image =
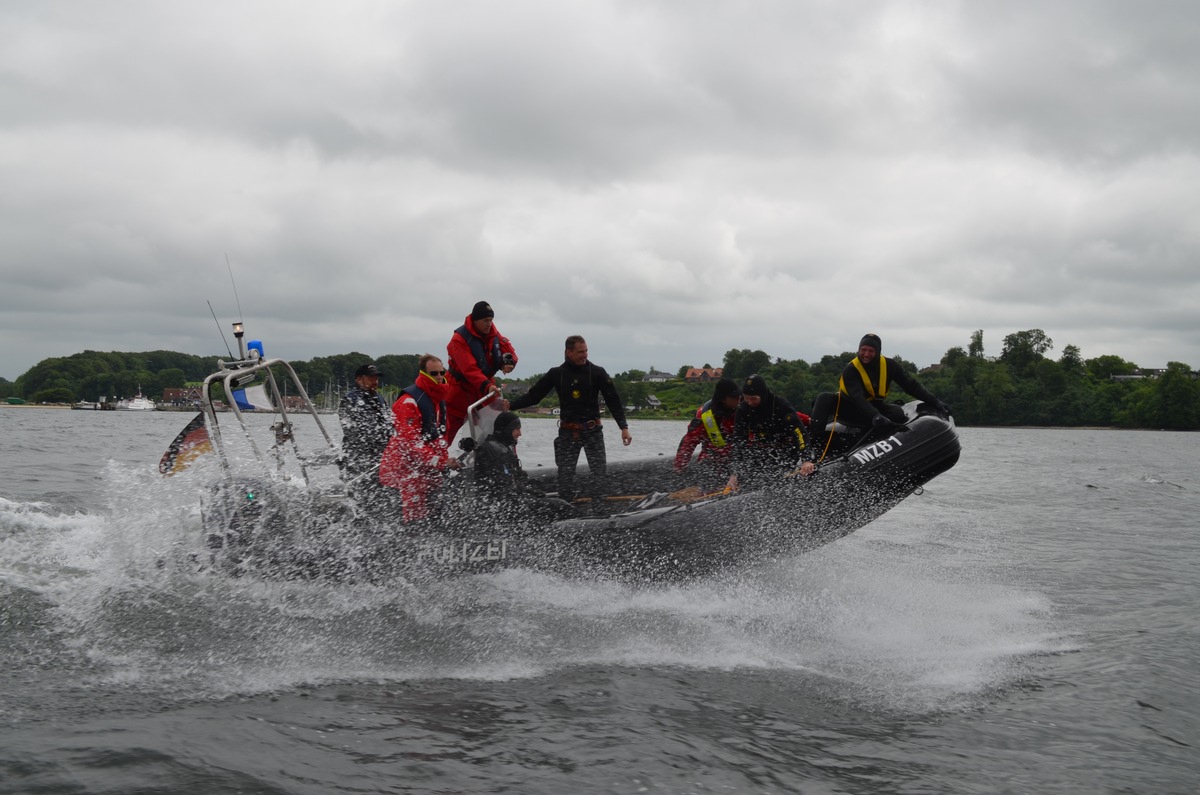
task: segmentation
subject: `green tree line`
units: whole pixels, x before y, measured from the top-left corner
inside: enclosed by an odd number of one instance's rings
[[[20,397],[32,402],[74,402],[78,400],[98,401],[102,397],[117,398],[133,396],[139,388],[149,397],[159,396],[164,388],[184,386],[188,381],[199,381],[216,368],[217,357],[204,357],[168,351],[156,351],[136,353],[86,351],[69,356],[44,359],[14,381],[0,385],[7,388],[10,396]]]
[[[1137,364],[1111,354],[1084,360],[1078,347],[1066,344],[1057,360],[1048,356],[1054,343],[1040,328],[1008,333],[997,356],[985,355],[983,329],[972,332],[968,346],[949,348],[938,365],[921,371],[901,357],[888,355],[889,360],[915,374],[925,387],[952,406],[957,424],[993,426],[1096,426],[1184,430],[1200,430],[1200,381],[1189,364],[1170,361],[1163,372],[1152,377],[1117,379],[1142,372]],[[857,352],[847,351],[812,362],[774,358],[762,350],[730,349],[723,359],[724,374],[740,382],[749,375],[760,373],[773,390],[787,398],[799,411],[809,411],[818,393],[836,390],[840,374]],[[646,406],[645,397],[653,392],[669,415],[686,416],[711,395],[712,385],[684,384],[681,379],[665,384],[641,383],[642,372],[632,371],[614,377],[628,404]],[[912,397],[894,392],[888,396],[901,401]]]
[[[14,396],[36,403],[73,403],[80,400],[96,402],[105,397],[114,399],[131,397],[140,388],[145,395],[158,399],[165,389],[199,384],[217,368],[218,356],[200,356],[167,351],[140,352],[100,352],[89,350],[69,356],[44,359],[12,382],[0,378],[0,399]],[[416,377],[418,354],[389,355],[376,358],[357,352],[291,363],[306,391],[319,403],[343,393],[353,384],[353,373],[362,364],[373,361],[387,374],[387,384],[407,385]],[[400,385],[385,388],[385,393],[399,392]]]
[[[1111,354],[1084,360],[1078,347],[1066,344],[1057,360],[1048,356],[1054,342],[1040,329],[1029,329],[1005,335],[999,356],[986,356],[982,329],[972,333],[967,347],[950,347],[937,365],[919,372],[912,364],[888,353],[888,358],[913,373],[926,388],[951,405],[957,424],[996,426],[1100,426],[1186,430],[1200,429],[1200,379],[1187,363],[1169,362],[1163,373],[1150,377],[1118,380],[1115,376],[1132,376],[1140,372],[1138,365]],[[764,376],[771,388],[789,399],[798,409],[806,412],[819,392],[836,390],[840,373],[857,352],[825,356],[818,362],[774,359],[761,350],[728,350],[723,363],[725,375],[738,380],[756,372]],[[902,393],[892,393],[889,398],[912,399]]]
[[[1158,377],[1127,380],[1113,379],[1138,373],[1138,365],[1111,354],[1084,360],[1075,345],[1066,345],[1057,359],[1049,357],[1054,342],[1039,328],[1005,335],[999,355],[985,355],[983,329],[973,332],[966,347],[950,347],[937,365],[920,372],[911,363],[889,353],[889,360],[916,374],[923,385],[951,405],[959,425],[1016,426],[1108,426],[1130,428],[1200,429],[1200,382],[1189,365],[1172,361]],[[13,382],[0,379],[0,398],[15,396],[34,402],[66,402],[132,395],[139,386],[145,394],[156,397],[166,388],[198,383],[216,369],[217,356],[204,357],[166,351],[131,353],[85,351],[71,356],[43,360]],[[761,350],[733,349],[726,352],[722,364],[725,375],[739,381],[756,372],[800,411],[808,411],[819,392],[836,390],[841,371],[856,353],[847,351],[812,362],[776,358]],[[381,391],[390,398],[415,379],[418,354],[391,354],[375,358],[358,352],[291,362],[303,387],[319,406],[331,406],[352,384],[355,369],[373,360],[385,374]],[[713,383],[686,383],[681,376],[692,365],[684,365],[676,379],[663,383],[644,382],[645,371],[632,370],[613,376],[625,405],[664,416],[687,417],[712,394]],[[532,384],[541,374],[503,381],[508,384]],[[890,397],[902,400],[908,396],[893,393]],[[543,405],[555,405],[553,394]]]

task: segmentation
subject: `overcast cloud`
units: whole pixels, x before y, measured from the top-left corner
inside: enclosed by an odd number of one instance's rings
[[[1111,353],[1152,368],[1177,360],[1200,368],[1200,161],[1200,6],[1190,3],[1058,2],[526,2],[205,2],[6,3],[0,6],[0,373],[11,380],[43,358],[92,350],[225,352],[206,299],[226,330],[238,316],[228,258],[250,337],[264,339],[268,354],[300,359],[356,350],[369,354],[440,352],[475,300],[490,301],[528,376],[559,362],[565,335],[584,333],[595,360],[612,371],[718,364],[729,348],[756,348],[789,360],[851,350],[866,330],[881,334],[885,351],[927,366],[981,327],[989,356],[1015,331],[1041,327],[1061,349],[1075,344],[1086,359]]]

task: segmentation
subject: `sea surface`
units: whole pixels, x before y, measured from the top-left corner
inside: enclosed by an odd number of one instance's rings
[[[814,552],[714,579],[671,587],[566,580],[521,570],[427,584],[345,585],[228,579],[158,562],[202,545],[196,519],[200,479],[159,477],[156,462],[190,415],[0,409],[0,793],[1194,793],[1200,780],[1200,434],[1090,430],[963,429],[961,463],[876,522]],[[671,453],[685,426],[678,422],[633,421],[630,449],[608,434],[612,457]],[[552,423],[530,419],[520,450],[528,468],[549,464]]]

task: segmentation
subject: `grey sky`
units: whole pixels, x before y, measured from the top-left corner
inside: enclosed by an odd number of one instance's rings
[[[12,380],[39,360],[89,349],[224,352],[206,300],[227,328],[238,316],[225,258],[231,261],[249,336],[264,339],[268,353],[302,359],[334,353],[439,353],[476,299],[491,301],[529,376],[558,362],[566,334],[583,333],[597,362],[616,371],[718,363],[729,348],[760,348],[777,357],[809,359],[854,348],[865,330],[881,334],[885,350],[925,366],[982,327],[987,354],[997,355],[1007,333],[1036,327],[1089,358],[1112,353],[1149,367],[1179,360],[1200,367],[1200,223],[1200,91],[1200,7],[1193,3],[827,2],[510,2],[169,3],[139,2],[3,4],[0,18],[0,375]]]

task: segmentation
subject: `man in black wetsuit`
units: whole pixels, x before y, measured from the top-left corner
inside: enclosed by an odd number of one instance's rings
[[[746,379],[742,386],[742,402],[736,411],[732,439],[733,473],[727,485],[732,489],[754,487],[791,474],[799,467],[799,474],[807,476],[813,473],[812,449],[807,442],[806,432],[795,410],[786,399],[770,390],[762,376],[755,373]]]
[[[889,432],[897,424],[906,420],[902,406],[885,401],[891,384],[896,384],[907,393],[928,404],[944,416],[951,414],[949,406],[934,396],[898,365],[881,355],[881,341],[878,335],[869,332],[861,338],[857,356],[844,369],[839,380],[839,393],[821,393],[814,404],[812,423],[813,433],[820,439],[824,439],[827,423],[832,415],[847,425],[869,425],[882,432]]]
[[[558,393],[561,413],[558,436],[554,443],[555,460],[558,471],[558,496],[569,502],[575,497],[575,474],[580,452],[584,451],[593,477],[603,477],[606,473],[606,455],[598,399],[602,398],[621,432],[623,444],[627,446],[632,440],[625,417],[623,405],[611,378],[603,368],[588,361],[588,345],[581,336],[573,335],[565,340],[565,362],[551,369],[522,397],[505,405],[506,410],[516,410],[536,405],[554,389]]]
[[[496,417],[491,434],[475,450],[474,481],[477,491],[488,503],[499,508],[512,519],[531,517],[542,519],[558,519],[577,515],[577,511],[564,500],[549,498],[538,488],[530,483],[517,455],[516,448],[522,432],[520,418],[510,411],[503,411]]]
[[[499,413],[494,421],[492,433],[475,449],[474,482],[479,492],[493,500],[504,500],[525,489],[528,484],[527,477],[516,453],[516,447],[521,434],[521,423],[519,417],[508,411]]]

